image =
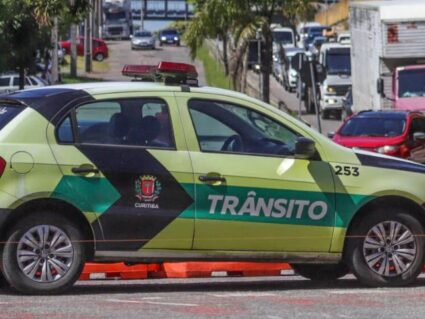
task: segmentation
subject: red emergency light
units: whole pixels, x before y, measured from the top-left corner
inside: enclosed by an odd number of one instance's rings
[[[195,67],[192,65],[184,63],[168,62],[160,62],[157,66],[153,65],[125,65],[122,71],[122,75],[133,77],[137,80],[157,82],[161,81],[168,85],[184,85],[197,86],[198,84],[197,78],[198,74]]]
[[[122,70],[122,74],[125,76],[133,77],[137,79],[139,79],[143,81],[155,81],[155,75],[157,70],[157,66],[155,65],[125,65]]]
[[[184,63],[166,62],[160,62],[158,65],[158,72],[162,73],[173,74],[178,74],[185,75],[190,78],[197,78],[198,74],[196,70],[195,66],[188,64]]]

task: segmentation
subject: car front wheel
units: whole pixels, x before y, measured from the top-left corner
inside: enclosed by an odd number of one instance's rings
[[[338,264],[290,264],[296,274],[311,280],[316,281],[334,281],[344,276],[349,273],[349,269],[343,262]]]
[[[416,216],[398,208],[390,208],[388,209],[383,209],[373,212],[363,219],[358,224],[349,235],[345,254],[347,263],[355,275],[363,284],[374,287],[381,286],[403,286],[412,283],[417,277],[421,271],[424,261],[425,242],[424,233],[424,228]]]
[[[4,246],[2,256],[2,269],[6,280],[13,288],[24,294],[53,294],[61,292],[73,285],[79,277],[85,262],[85,250],[82,233],[77,226],[70,220],[52,212],[41,212],[32,214],[24,218],[11,228]]]
[[[95,60],[99,62],[103,61],[104,59],[105,58],[103,53],[97,53],[95,56]]]

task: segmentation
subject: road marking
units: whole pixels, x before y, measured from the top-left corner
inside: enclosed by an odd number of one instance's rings
[[[378,294],[376,293],[381,294],[387,293],[390,291],[384,290],[364,290],[358,289],[360,290],[339,290],[331,291],[328,293],[333,294]]]
[[[259,292],[261,293],[236,293],[218,294],[209,294],[212,296],[220,298],[239,297],[264,297],[277,296],[277,294],[271,293],[263,293]]]
[[[120,303],[124,303],[143,304],[148,304],[161,305],[176,306],[195,307],[200,306],[197,304],[181,303],[163,302],[155,301],[143,300],[139,301],[135,300],[129,300],[111,299],[106,300],[110,302]]]
[[[266,318],[271,319],[283,319],[281,317],[273,316],[269,316]]]

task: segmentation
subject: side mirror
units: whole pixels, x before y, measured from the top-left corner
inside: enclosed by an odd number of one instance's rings
[[[380,77],[377,81],[377,92],[381,97],[385,97],[384,90],[384,80],[381,78]]]
[[[308,138],[303,137],[299,137],[296,143],[295,144],[295,158],[300,159],[309,159],[313,157],[316,154],[315,143],[314,141]]]
[[[413,140],[416,141],[425,142],[425,133],[423,132],[415,132],[413,135]]]
[[[335,132],[331,131],[333,132],[328,132],[327,134],[328,138],[333,139],[334,135],[335,137]]]
[[[297,43],[299,40],[300,42],[300,37],[297,33],[296,38]]]

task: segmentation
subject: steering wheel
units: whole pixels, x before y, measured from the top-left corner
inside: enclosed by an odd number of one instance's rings
[[[223,151],[242,151],[243,149],[243,143],[241,138],[239,135],[235,134],[228,137],[225,141],[221,149]]]

